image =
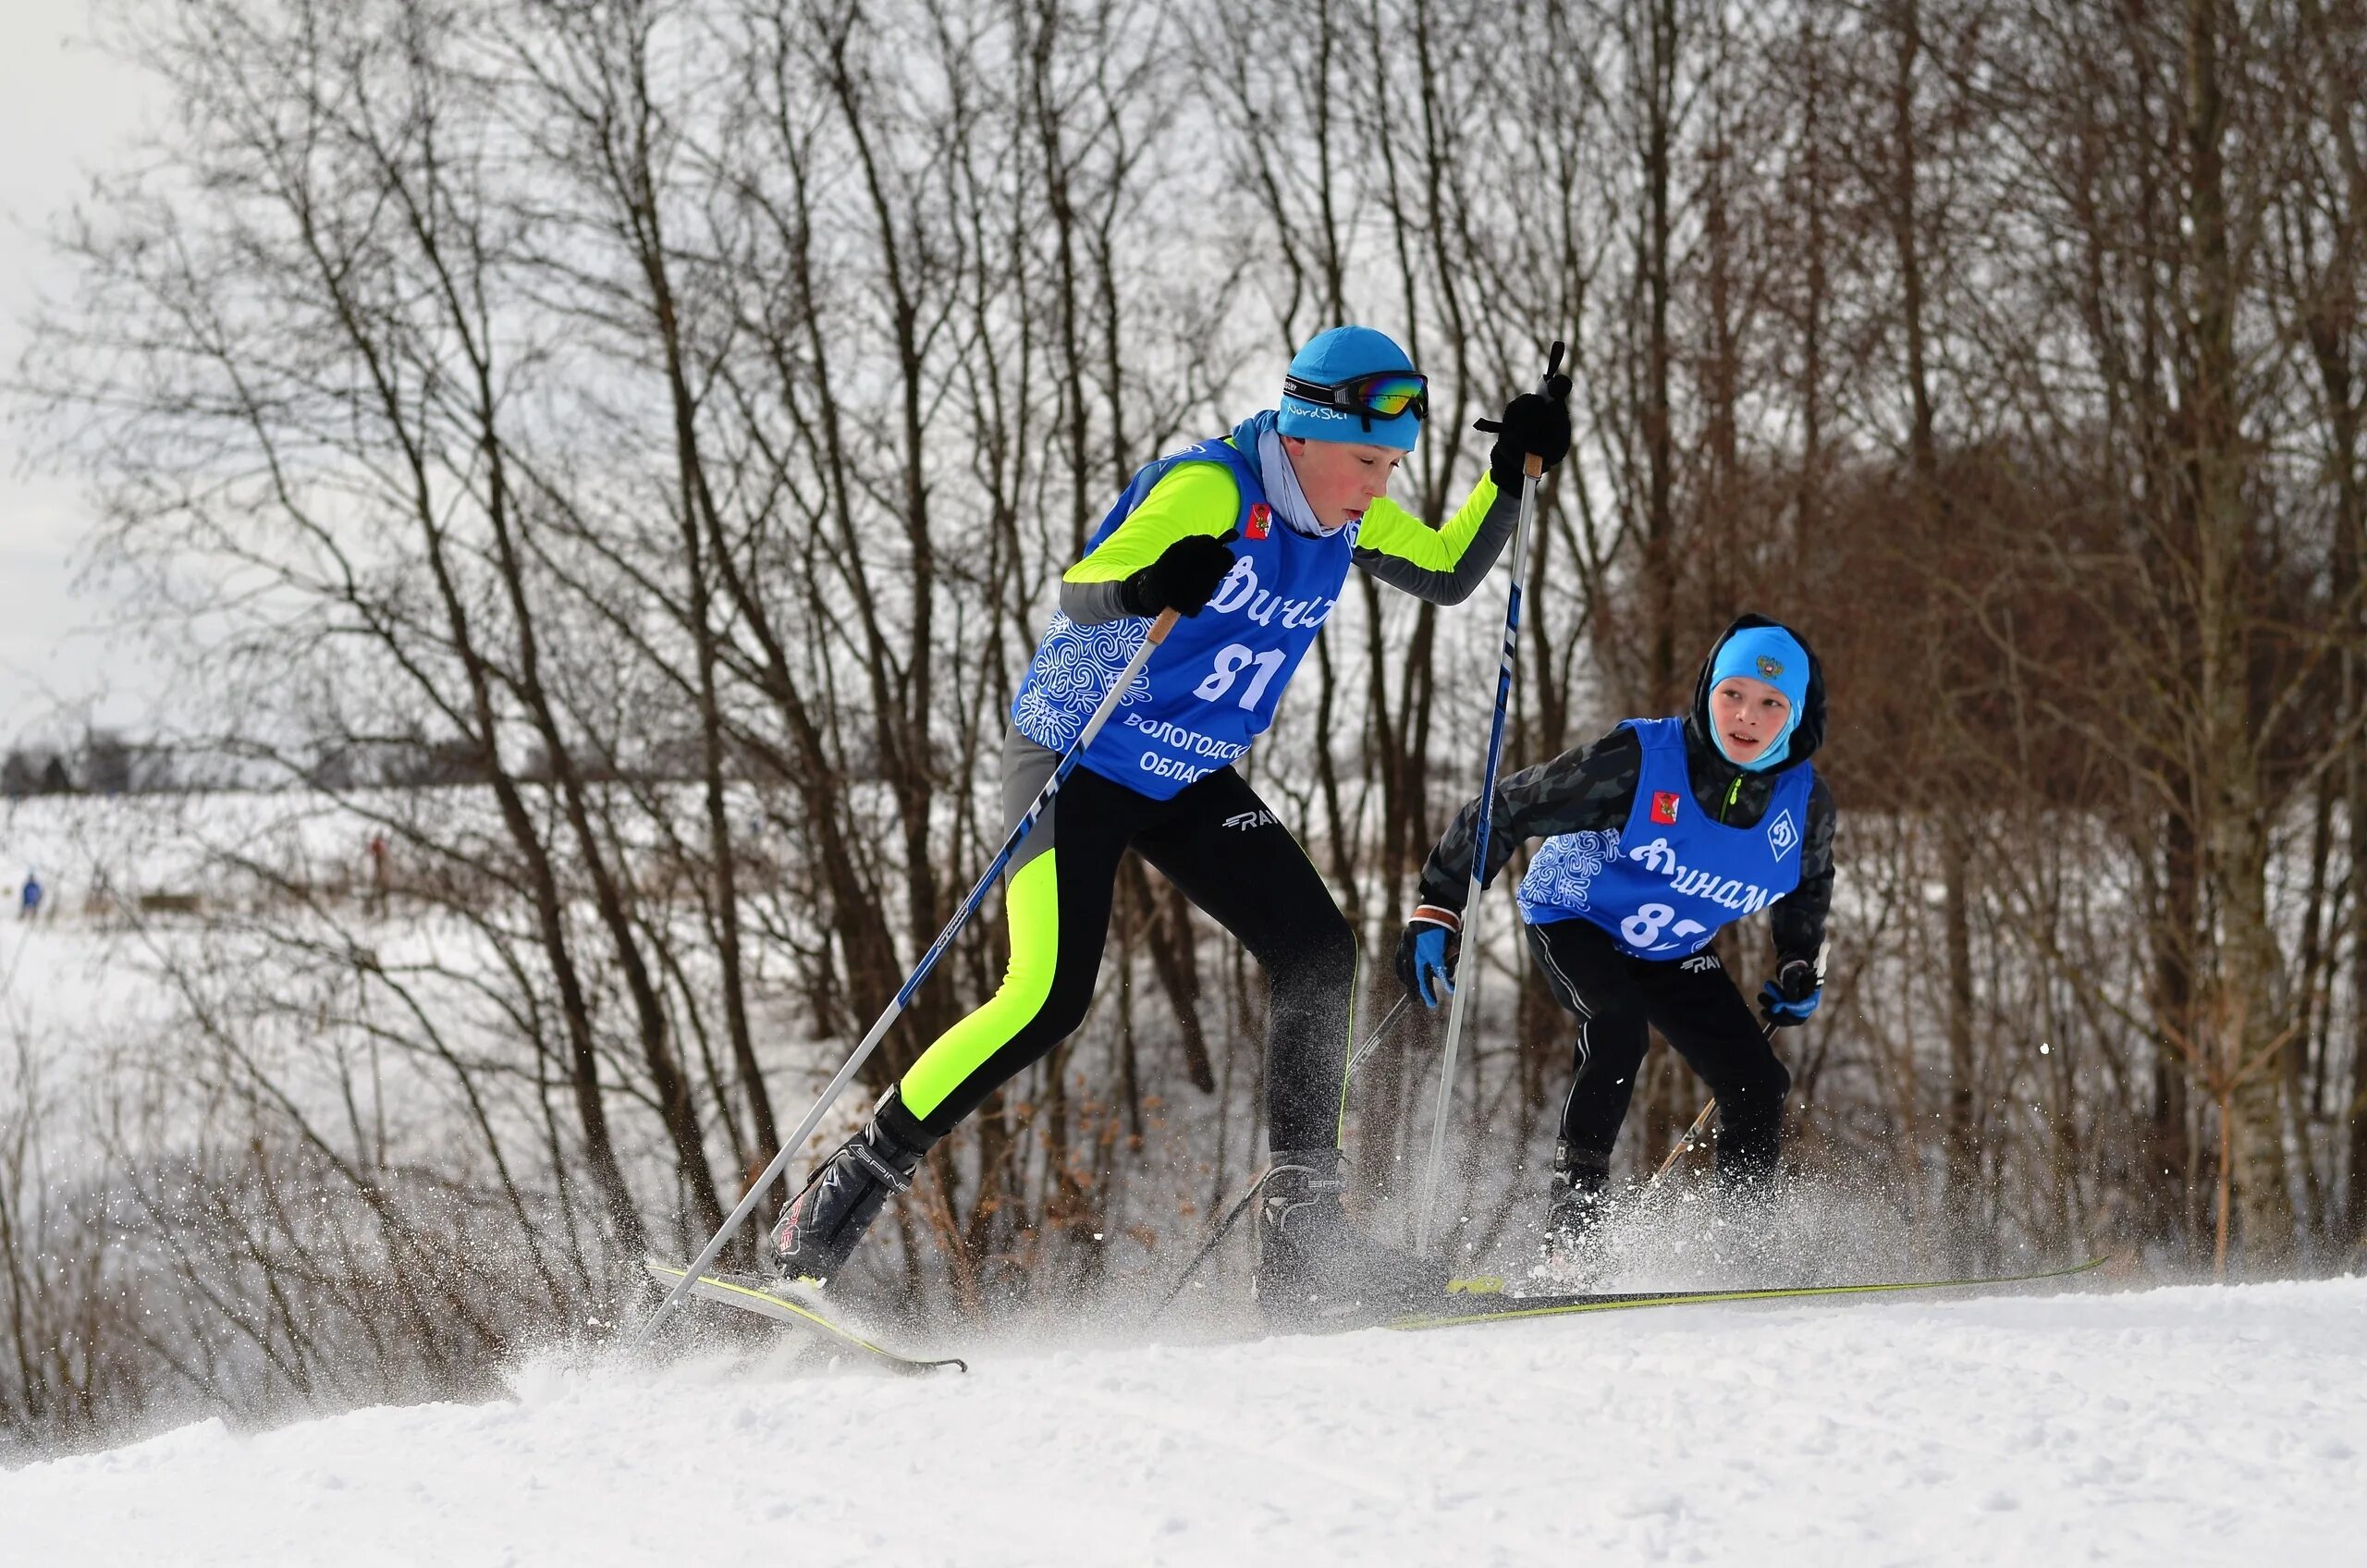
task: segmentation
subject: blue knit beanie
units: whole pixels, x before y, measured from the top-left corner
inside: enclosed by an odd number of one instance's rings
[[[1291,377],[1322,386],[1334,386],[1357,376],[1383,373],[1410,373],[1416,369],[1409,356],[1394,340],[1376,329],[1354,325],[1327,329],[1308,341],[1293,359],[1287,372]],[[1282,435],[1349,444],[1367,444],[1411,450],[1417,440],[1422,422],[1409,410],[1389,419],[1371,417],[1367,430],[1366,419],[1347,410],[1322,407],[1285,394],[1281,400],[1277,428]]]
[[[1729,761],[1748,771],[1760,772],[1781,762],[1787,755],[1790,737],[1802,719],[1810,674],[1807,651],[1788,631],[1778,626],[1756,626],[1737,631],[1720,646],[1711,662],[1711,689],[1733,675],[1749,677],[1777,688],[1788,701],[1789,709],[1784,729],[1758,757],[1748,762]],[[1725,741],[1711,724],[1712,740],[1724,755]]]

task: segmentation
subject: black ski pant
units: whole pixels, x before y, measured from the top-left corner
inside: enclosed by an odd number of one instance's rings
[[[1558,1002],[1578,1019],[1575,1074],[1563,1114],[1561,1134],[1567,1158],[1578,1170],[1606,1171],[1649,1043],[1648,1030],[1655,1027],[1705,1084],[1719,1104],[1717,1162],[1723,1179],[1760,1179],[1773,1174],[1790,1077],[1720,960],[1709,949],[1681,960],[1644,960],[1625,953],[1607,932],[1582,918],[1527,926],[1527,937]]]
[[[1161,802],[1081,767],[1073,771],[1015,859],[1006,894],[1012,939],[1011,966],[998,993],[933,1043],[899,1083],[900,1133],[911,1140],[915,1121],[923,1146],[946,1133],[1001,1085],[1080,1026],[1090,1006],[1107,937],[1116,871],[1123,852],[1133,848],[1248,949],[1267,975],[1269,1001],[1266,1084],[1270,1146],[1277,1151],[1332,1147],[1339,1140],[1357,958],[1354,934],[1302,847],[1236,771],[1222,767]],[[1053,754],[1015,740],[1006,753],[1004,799],[1012,823],[1049,775]]]

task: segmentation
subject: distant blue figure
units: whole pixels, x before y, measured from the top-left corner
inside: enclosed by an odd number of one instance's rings
[[[30,920],[35,918],[39,912],[44,889],[33,872],[29,868],[20,892],[20,919]]]

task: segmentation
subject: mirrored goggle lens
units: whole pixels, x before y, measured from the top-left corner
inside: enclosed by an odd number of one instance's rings
[[[1371,377],[1349,384],[1348,388],[1356,404],[1381,417],[1395,418],[1411,409],[1418,419],[1426,414],[1426,379],[1418,375],[1403,374]]]

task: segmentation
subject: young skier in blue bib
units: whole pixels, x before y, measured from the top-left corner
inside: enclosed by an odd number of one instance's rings
[[[1600,1217],[1612,1154],[1648,1044],[1648,1027],[1657,1027],[1718,1100],[1717,1171],[1729,1185],[1765,1182],[1774,1172],[1789,1076],[1709,943],[1722,926],[1762,908],[1770,910],[1776,973],[1760,993],[1764,1016],[1777,1026],[1803,1023],[1821,1000],[1820,958],[1833,885],[1834,803],[1810,762],[1825,733],[1824,680],[1814,655],[1796,633],[1760,616],[1744,615],[1722,636],[1702,669],[1686,716],[1625,721],[1600,739],[1502,781],[1490,823],[1486,879],[1491,881],[1521,842],[1547,835],[1518,890],[1527,938],[1558,1002],[1578,1019],[1574,1081],[1563,1112],[1549,1206],[1548,1250],[1573,1250]],[[1396,960],[1401,979],[1429,1007],[1449,987],[1476,824],[1477,802],[1466,805],[1429,856]]]
[[[1556,463],[1570,446],[1566,406],[1537,393],[1512,400],[1484,478],[1454,516],[1434,530],[1382,494],[1428,415],[1427,385],[1403,349],[1378,330],[1348,325],[1318,334],[1291,361],[1280,407],[1138,472],[1061,582],[1059,607],[1015,696],[1001,760],[1006,822],[1017,822],[1163,609],[1180,619],[1012,858],[1005,891],[1012,953],[1001,988],[932,1044],[879,1101],[866,1127],[823,1163],[781,1212],[767,1252],[777,1275],[821,1280],[837,1272],[891,1194],[907,1188],[924,1154],[1000,1086],[1079,1026],[1092,999],[1120,856],[1134,848],[1252,951],[1269,982],[1267,1106],[1272,1164],[1258,1207],[1258,1300],[1278,1317],[1337,1312],[1408,1286],[1409,1265],[1354,1230],[1340,1205],[1340,1122],[1357,957],[1352,930],[1297,840],[1232,766],[1270,725],[1282,693],[1335,606],[1351,568],[1434,603],[1460,603],[1486,574],[1515,526],[1525,454]]]

